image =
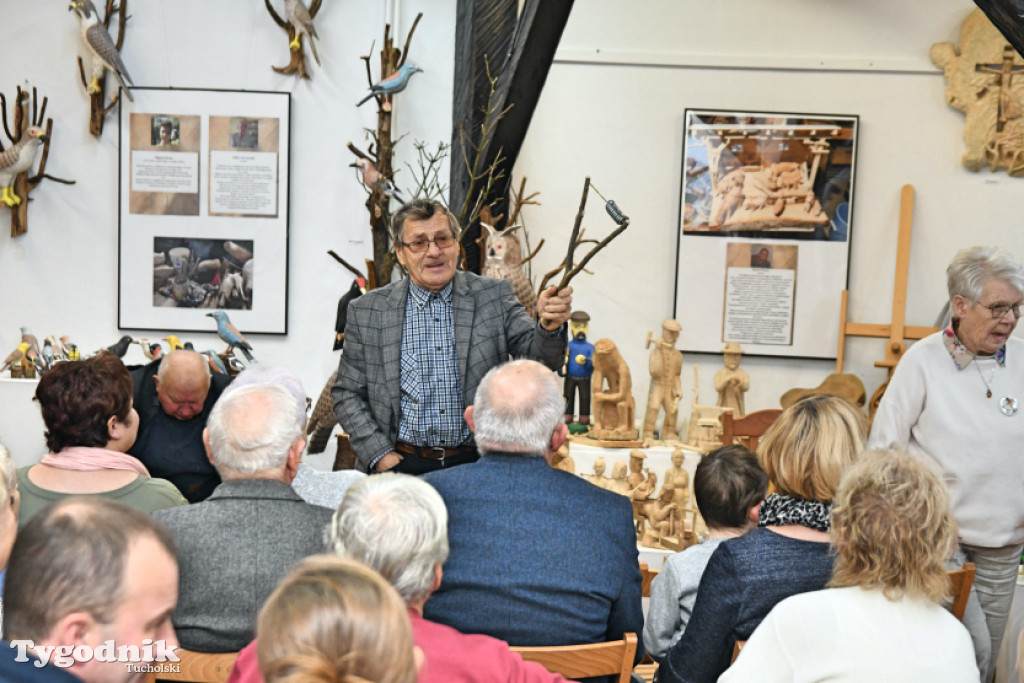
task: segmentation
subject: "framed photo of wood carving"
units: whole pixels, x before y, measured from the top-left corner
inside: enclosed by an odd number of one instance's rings
[[[853,207],[858,122],[857,116],[687,109],[684,118],[675,308],[676,319],[700,321],[700,325],[684,325],[679,344],[686,351],[719,353],[727,342],[739,342],[746,354],[816,358],[836,358],[841,291],[847,287]]]
[[[290,94],[286,93],[144,88],[134,88],[135,101],[120,103],[120,166],[118,322],[120,328],[215,331],[217,325],[206,315],[214,309],[227,310],[235,327],[246,332],[287,333],[287,310]]]

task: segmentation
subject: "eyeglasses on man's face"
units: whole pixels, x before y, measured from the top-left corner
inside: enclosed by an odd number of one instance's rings
[[[418,239],[411,242],[400,241],[399,243],[413,253],[421,253],[427,251],[431,243],[435,244],[439,249],[443,250],[452,246],[455,242],[455,237],[450,234],[443,234],[437,236],[432,239]]]
[[[1012,311],[1013,316],[1015,319],[1019,319],[1021,315],[1020,304],[997,304],[989,305],[977,302],[983,307],[988,309],[991,313],[993,319],[999,319],[1004,317],[1007,313]]]

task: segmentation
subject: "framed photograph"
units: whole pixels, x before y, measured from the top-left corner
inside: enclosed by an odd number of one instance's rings
[[[120,101],[120,157],[118,326],[127,329],[170,329],[184,331],[215,331],[216,325],[206,314],[215,309],[228,310],[232,323],[242,332],[287,334],[289,157],[290,101],[289,93],[134,88],[135,102]]]
[[[744,352],[752,355],[836,358],[841,291],[847,287],[858,124],[857,116],[686,109],[684,120],[675,312],[679,321],[700,321],[692,326],[684,323],[679,345],[687,351],[719,353],[728,342],[741,343]]]

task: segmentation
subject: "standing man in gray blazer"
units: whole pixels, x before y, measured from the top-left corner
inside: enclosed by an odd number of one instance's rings
[[[265,600],[296,561],[324,550],[324,530],[334,511],[306,503],[291,487],[305,444],[302,427],[304,414],[288,390],[277,384],[255,383],[224,394],[213,407],[203,437],[207,453],[223,481],[205,501],[180,508],[179,514],[153,514],[154,518],[169,528],[179,549],[180,582],[179,601],[172,618],[181,645],[187,649],[208,652],[238,651],[254,638],[256,615]]]
[[[478,457],[471,432],[462,417],[466,407],[472,404],[480,380],[490,369],[514,357],[538,360],[553,370],[563,362],[565,342],[562,326],[571,315],[571,286],[559,291],[553,285],[538,296],[538,321],[533,321],[516,299],[510,283],[457,270],[459,229],[456,218],[438,202],[417,198],[404,206],[392,217],[392,235],[397,257],[409,277],[353,300],[349,306],[344,349],[332,393],[338,422],[347,433],[361,469],[370,472],[390,470],[418,474],[475,461]]]

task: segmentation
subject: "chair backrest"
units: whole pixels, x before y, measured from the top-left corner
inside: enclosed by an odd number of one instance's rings
[[[636,633],[624,633],[623,639],[604,643],[562,646],[528,647],[513,647],[512,650],[520,654],[525,660],[539,663],[553,673],[558,673],[569,679],[576,679],[595,676],[612,675],[618,676],[618,683],[629,683],[638,641]]]
[[[971,588],[974,580],[976,568],[974,563],[969,562],[964,564],[962,568],[958,570],[950,570],[948,573],[951,580],[951,585],[949,595],[953,598],[953,602],[950,611],[957,619],[962,621],[965,611]]]
[[[739,640],[735,642],[730,663],[735,662],[741,651],[745,645],[747,641],[743,640]]]
[[[218,653],[206,653],[191,651],[180,648],[175,653],[181,659],[179,663],[166,662],[162,668],[177,670],[168,672],[158,672],[146,681],[176,681],[196,683],[225,683],[228,679],[238,656],[238,652]]]
[[[778,409],[767,409],[748,414],[741,418],[734,418],[730,411],[725,412],[720,416],[723,428],[722,445],[733,445],[736,436],[745,436],[749,438],[748,446],[752,451],[756,451],[759,439],[773,422],[778,418],[782,411]]]
[[[642,578],[642,597],[650,598],[650,588],[653,578],[659,574],[659,570],[651,570],[646,562],[641,562],[639,565]]]

